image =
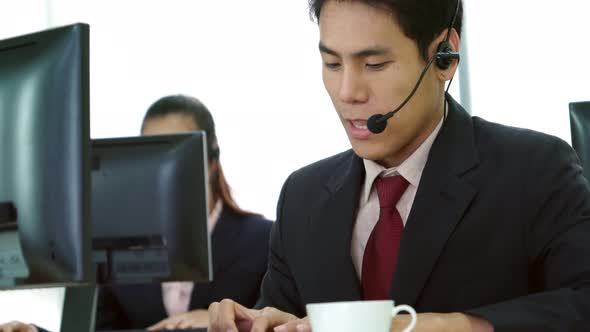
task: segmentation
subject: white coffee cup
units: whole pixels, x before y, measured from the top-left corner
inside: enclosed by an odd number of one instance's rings
[[[306,306],[307,313],[310,325],[313,332],[331,332],[335,331],[342,332],[389,332],[393,318],[401,311],[406,311],[411,315],[412,321],[403,332],[409,332],[414,328],[417,318],[415,310],[411,307],[407,305],[402,305],[394,306],[394,301],[390,300],[385,300],[381,301],[367,301],[337,302],[310,304]]]

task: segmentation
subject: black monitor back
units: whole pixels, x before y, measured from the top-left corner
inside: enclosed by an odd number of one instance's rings
[[[208,203],[208,190],[206,144],[204,132],[185,134],[92,140],[92,200],[93,244],[96,260],[99,264],[99,281],[104,284],[115,283],[136,283],[175,280],[207,281],[211,279],[209,235],[207,229]]]
[[[569,107],[570,113],[570,122],[572,141],[572,145],[579,157],[583,167],[585,176],[590,182],[590,101],[578,102],[570,103]]]
[[[3,286],[61,285],[89,281],[93,276],[90,256],[89,191],[89,63],[88,45],[89,27],[84,24],[76,24],[0,41],[0,203],[4,207],[0,222],[4,240],[11,238],[11,245],[4,241],[0,253],[0,277],[3,281]],[[19,257],[19,242],[22,249],[28,270],[28,277],[19,276],[18,266],[24,266]]]

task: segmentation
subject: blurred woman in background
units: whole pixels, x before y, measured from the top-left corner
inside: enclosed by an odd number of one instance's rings
[[[209,176],[209,214],[208,223],[211,239],[213,281],[209,283],[170,282],[159,285],[135,285],[115,286],[104,289],[97,317],[97,329],[116,328],[149,328],[154,330],[163,329],[205,327],[208,323],[207,309],[210,303],[226,298],[235,298],[250,306],[254,305],[258,297],[259,287],[267,267],[268,246],[271,227],[272,223],[261,216],[241,209],[232,196],[219,159],[220,153],[213,117],[207,108],[196,98],[184,95],[174,95],[161,98],[149,107],[142,122],[141,135],[153,135],[187,133],[200,130],[206,132]]]

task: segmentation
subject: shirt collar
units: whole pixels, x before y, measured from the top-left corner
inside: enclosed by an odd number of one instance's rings
[[[376,178],[380,176],[385,177],[397,175],[401,175],[408,181],[410,185],[417,187],[419,183],[424,168],[431,148],[442,126],[443,120],[441,119],[437,126],[425,141],[403,162],[398,166],[387,169],[382,166],[373,160],[363,159],[363,163],[365,168],[365,180],[364,187],[363,202],[367,202],[369,198],[373,184]]]

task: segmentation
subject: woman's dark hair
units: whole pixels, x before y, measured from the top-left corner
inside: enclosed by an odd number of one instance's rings
[[[205,105],[199,99],[189,96],[180,94],[176,95],[166,96],[153,103],[148,109],[143,119],[141,131],[143,132],[147,120],[162,117],[173,114],[184,115],[191,118],[198,129],[206,133],[207,140],[207,151],[209,163],[215,163],[216,167],[215,171],[209,173],[213,197],[210,198],[215,201],[221,199],[225,207],[230,209],[237,214],[244,216],[256,215],[241,209],[234,199],[231,193],[231,188],[227,182],[221,165],[219,161],[220,151],[218,144],[213,117]]]
[[[396,19],[405,35],[416,42],[420,53],[425,62],[429,59],[428,48],[431,43],[441,32],[446,30],[451,23],[458,5],[460,6],[453,26],[459,35],[461,35],[463,11],[462,0],[309,0],[309,9],[311,18],[319,23],[320,14],[323,6],[326,1],[336,1],[340,2],[349,1],[359,1],[374,7],[390,11]]]

